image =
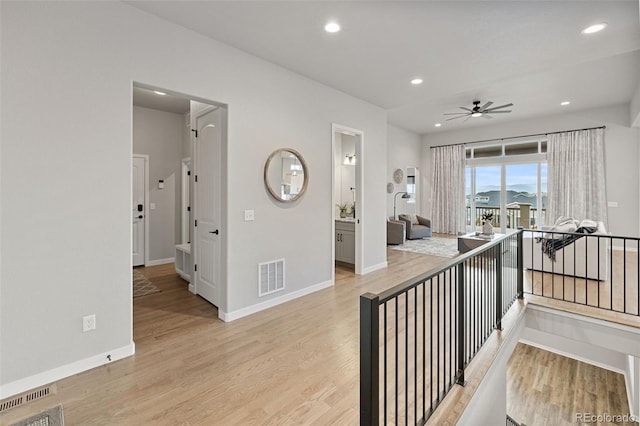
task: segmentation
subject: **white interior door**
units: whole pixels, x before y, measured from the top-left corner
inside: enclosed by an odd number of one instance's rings
[[[218,108],[212,108],[198,115],[195,120],[195,156],[194,160],[195,172],[194,184],[195,188],[195,215],[196,224],[194,228],[196,265],[194,266],[195,286],[196,293],[215,305],[219,307],[220,295],[220,276],[221,240],[220,235],[221,213],[221,189],[222,115],[222,110]]]
[[[133,183],[132,190],[132,205],[131,209],[132,219],[132,266],[139,266],[145,264],[145,228],[146,212],[144,211],[145,201],[145,159],[141,157],[133,157],[132,168]]]

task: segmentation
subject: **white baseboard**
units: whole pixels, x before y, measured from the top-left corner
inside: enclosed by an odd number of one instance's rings
[[[295,299],[316,292],[334,285],[333,281],[330,280],[278,297],[244,308],[230,312],[225,312],[219,309],[219,318],[226,322],[229,322],[267,309]]]
[[[388,267],[388,263],[386,261],[363,269],[361,275],[365,275],[372,272],[382,269],[384,269]]]
[[[188,286],[188,290],[193,294],[195,294],[195,289],[194,285],[190,282]]]
[[[145,267],[161,265],[171,263],[175,263],[175,258],[173,257],[171,258],[161,259],[155,260],[151,260],[145,263]]]
[[[134,355],[135,351],[135,343],[131,342],[129,345],[93,356],[40,373],[2,385],[0,385],[0,399],[4,399],[27,391],[42,386],[46,385],[73,375]],[[110,361],[107,357],[110,356]]]
[[[638,252],[638,248],[626,247],[626,250],[625,247],[621,245],[618,245],[614,243],[612,246],[612,250],[615,251],[624,251],[633,253],[637,253]]]

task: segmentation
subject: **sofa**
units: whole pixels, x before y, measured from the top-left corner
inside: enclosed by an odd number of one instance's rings
[[[405,222],[388,218],[387,221],[387,245],[395,245],[404,244],[405,240],[406,233],[405,228]]]
[[[564,236],[575,236],[578,234],[556,234],[549,232],[549,228],[543,227],[542,231],[524,231],[523,236],[523,262],[526,269],[595,280],[607,281],[610,273],[610,258],[611,240],[606,230],[603,222],[597,222],[597,230],[590,234],[584,234],[564,247],[555,250],[555,261],[549,255],[543,252],[543,241],[536,241],[536,238],[560,238]]]
[[[431,224],[430,220],[418,215],[402,214],[398,218],[405,223],[406,237],[408,239],[418,239],[427,238],[432,236]]]

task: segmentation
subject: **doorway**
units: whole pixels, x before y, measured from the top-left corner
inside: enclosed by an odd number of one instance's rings
[[[143,204],[145,213],[143,218],[147,225],[146,237],[149,242],[144,265],[149,266],[172,263],[171,268],[187,282],[189,291],[200,296],[221,310],[227,307],[220,305],[226,290],[226,224],[225,209],[220,208],[226,203],[226,133],[227,112],[226,105],[139,83],[133,83],[134,120],[133,151],[139,154],[146,150],[153,152],[147,153],[146,173],[151,175],[151,182],[144,203],[132,202],[132,212],[138,216],[138,204]],[[168,132],[172,136],[165,138],[160,147],[154,146]],[[132,242],[138,233],[135,224],[132,230]],[[137,160],[133,160],[133,171],[137,165]],[[132,177],[133,184],[138,178]],[[147,132],[146,138],[140,135]]]
[[[147,247],[148,243],[148,235],[146,215],[147,208],[148,188],[148,175],[147,171],[148,155],[132,155],[132,203],[131,207],[132,221],[132,267],[143,266],[147,263],[146,255],[148,251]]]
[[[364,195],[361,189],[363,181],[362,173],[363,167],[363,147],[364,131],[333,123],[332,128],[332,150],[333,154],[332,169],[332,238],[332,281],[335,281],[335,265],[350,266],[356,274],[362,274],[363,257],[364,248],[362,230],[362,207],[364,203]]]

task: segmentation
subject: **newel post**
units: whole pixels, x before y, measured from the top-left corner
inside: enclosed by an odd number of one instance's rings
[[[371,293],[367,293],[360,296],[360,426],[379,425],[379,297]]]

